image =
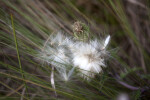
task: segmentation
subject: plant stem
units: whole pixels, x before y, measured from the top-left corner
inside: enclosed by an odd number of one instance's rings
[[[17,54],[19,66],[20,66],[20,71],[23,79],[25,79],[24,72],[23,72],[20,58],[18,46],[18,42],[17,41],[15,29],[13,19],[13,15],[11,13],[11,22],[13,30],[14,39],[16,47]],[[25,81],[24,83],[26,91],[27,93],[27,85]],[[28,92],[27,95],[28,97]]]

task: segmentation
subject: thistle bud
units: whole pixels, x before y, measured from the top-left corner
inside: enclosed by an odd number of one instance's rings
[[[85,24],[79,21],[76,21],[73,25],[73,31],[74,35],[77,40],[86,41],[88,40],[89,36],[89,27]]]

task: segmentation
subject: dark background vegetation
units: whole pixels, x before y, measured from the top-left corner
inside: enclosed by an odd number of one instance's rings
[[[24,80],[29,88],[27,98],[32,98],[36,100],[57,99],[66,99],[71,98],[78,99],[62,93],[57,97],[55,97],[53,92],[49,89],[50,85],[48,85],[49,81],[49,75],[50,71],[48,71],[42,67],[34,60],[34,56],[30,56],[35,54],[35,50],[42,45],[43,41],[47,39],[50,34],[59,30],[62,30],[68,34],[73,35],[72,30],[72,24],[76,21],[81,21],[87,24],[90,28],[90,34],[99,37],[106,37],[109,33],[111,36],[111,40],[109,45],[109,49],[111,53],[111,58],[110,56],[107,62],[107,68],[99,81],[102,85],[96,83],[80,82],[76,82],[76,85],[84,89],[78,91],[83,91],[92,92],[91,95],[86,95],[79,92],[71,92],[74,95],[83,99],[96,100],[107,100],[114,99],[122,92],[128,94],[131,100],[149,100],[150,98],[149,94],[150,94],[149,84],[150,84],[150,44],[150,0],[1,0],[0,3],[0,73],[0,97],[3,99],[8,100],[9,98],[13,100],[13,98],[18,99],[23,95],[24,86],[22,82]],[[26,80],[22,79],[19,70],[18,60],[15,47],[10,16],[11,14],[13,15],[18,42],[18,48],[20,52],[20,56],[23,72],[24,70]],[[48,83],[41,83],[43,86],[47,86],[49,88],[45,88],[39,85],[36,85],[36,82],[40,84],[40,79],[44,80]],[[60,91],[63,90],[67,93],[71,91],[56,86]],[[32,77],[28,74],[33,74],[36,75]],[[93,83],[97,88],[92,88]],[[18,77],[16,78],[10,77],[11,75]],[[77,86],[72,89],[78,90]],[[38,77],[35,81],[34,77]],[[68,86],[69,90],[72,86]],[[57,85],[60,85],[59,81]],[[80,85],[77,83],[82,83]],[[20,93],[21,95],[17,94]]]

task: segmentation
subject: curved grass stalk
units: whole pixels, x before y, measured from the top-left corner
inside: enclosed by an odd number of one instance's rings
[[[14,38],[16,47],[17,54],[19,66],[20,66],[20,71],[23,79],[25,79],[24,73],[23,72],[20,58],[18,46],[16,35],[15,30],[13,19],[13,15],[11,13],[11,23],[12,25]],[[26,92],[27,92],[27,85],[25,81],[24,83]]]

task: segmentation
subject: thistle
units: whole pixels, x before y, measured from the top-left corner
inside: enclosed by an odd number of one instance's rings
[[[72,63],[71,59],[72,61],[71,57],[71,53],[69,49],[69,48],[72,43],[72,42],[68,36],[67,38],[64,34],[63,36],[59,31],[56,35],[51,35],[49,40],[45,46],[43,50],[40,54],[40,58],[41,56],[43,60],[49,64],[55,67],[55,68],[58,72],[63,80],[65,81],[69,80],[69,79],[71,75],[71,73],[69,73],[68,68],[69,70],[68,65],[69,66],[72,64],[71,61]],[[71,71],[72,71],[72,67],[70,70]]]
[[[80,41],[84,41],[84,42],[88,40],[89,36],[89,27],[85,24],[79,21],[76,21],[73,25],[73,32],[76,39]]]
[[[104,58],[105,53],[106,55],[106,48],[110,38],[110,36],[109,36],[104,40],[104,44],[98,42],[98,40],[90,41],[89,43],[81,42],[77,42],[75,45],[73,51],[72,49],[73,57],[73,62],[74,66],[78,67],[81,73],[80,75],[87,79],[89,79],[88,77],[94,78],[92,77],[96,76],[94,75],[99,73],[102,72],[102,67],[105,67]]]
[[[50,64],[55,67],[56,71],[57,70],[61,77],[64,81],[68,81],[70,78],[75,68],[76,69],[80,70],[78,74],[85,79],[89,79],[89,77],[94,78],[95,74],[102,72],[102,67],[106,67],[105,62],[104,64],[105,58],[106,53],[107,55],[106,48],[110,40],[110,36],[107,37],[107,38],[100,42],[100,41],[96,39],[92,40],[89,40],[89,28],[84,24],[80,22],[75,22],[73,26],[73,30],[75,38],[66,36],[59,32],[55,35],[51,35],[41,54],[41,57],[49,64]]]

